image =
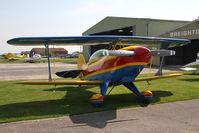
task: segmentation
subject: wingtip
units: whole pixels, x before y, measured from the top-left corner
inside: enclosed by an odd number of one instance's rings
[[[7,41],[7,43],[11,45],[15,45],[17,40],[15,39],[17,38],[14,38]]]
[[[9,44],[13,44],[11,42],[13,41],[9,40],[6,42]]]

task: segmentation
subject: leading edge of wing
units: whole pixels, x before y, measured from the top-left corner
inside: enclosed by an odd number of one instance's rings
[[[37,85],[99,85],[103,83],[103,81],[25,81],[21,82],[18,82],[18,84],[22,84]],[[146,77],[140,78],[136,78],[134,82],[142,81],[146,81],[158,79],[168,78],[180,76],[184,75],[182,74],[170,74],[168,75],[160,76]]]
[[[37,85],[99,85],[103,83],[103,81],[25,81],[21,82],[18,82],[18,84],[22,84]]]
[[[146,81],[158,79],[170,78],[173,77],[181,76],[184,74],[168,74],[170,75],[156,76],[150,77],[136,78],[134,82],[142,81]]]
[[[123,42],[129,44],[159,44],[164,43],[177,44],[186,44],[190,42],[189,40],[183,39],[162,38],[152,37],[133,36],[67,36],[65,37],[21,37],[8,40],[7,43],[13,45],[20,45],[24,46],[39,45],[49,44],[50,45],[90,45],[105,44],[109,44],[112,42],[122,41]]]

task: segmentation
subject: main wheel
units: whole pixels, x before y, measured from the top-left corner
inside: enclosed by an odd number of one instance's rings
[[[97,106],[101,106],[103,104],[104,100],[102,95],[100,94],[96,94],[92,95],[92,96],[89,100],[91,103]]]
[[[140,93],[143,95],[143,99],[145,103],[149,104],[151,102],[153,95],[153,93],[152,92],[148,90],[145,90]]]

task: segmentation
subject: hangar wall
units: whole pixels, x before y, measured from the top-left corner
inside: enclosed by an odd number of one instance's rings
[[[188,39],[199,39],[199,21],[198,19],[193,21],[192,21],[183,25],[176,27],[173,29],[171,29],[168,31],[159,35],[161,37],[173,38]]]
[[[105,18],[93,26],[83,33],[83,35],[90,35],[106,31],[108,31],[121,28],[125,27],[129,27],[135,25],[136,25],[136,29],[140,29],[138,30],[136,30],[136,35],[141,36],[147,35],[146,34],[146,21],[144,19],[130,18],[113,17],[107,17]]]
[[[189,21],[181,21],[165,20],[150,20],[149,27],[149,35],[147,36],[155,36],[168,30],[169,29],[173,29],[173,28],[178,26],[181,25],[182,25],[188,22]]]
[[[195,20],[180,26],[174,28],[167,31],[166,32],[159,35],[158,35],[159,37],[174,38],[187,39],[191,40],[191,43],[184,46],[177,47],[171,48],[169,48],[176,51],[176,55],[171,57],[167,57],[165,64],[168,65],[174,65],[178,64],[179,65],[183,65],[187,64],[196,60],[197,54],[198,52],[199,54],[199,19],[197,19]]]
[[[118,30],[127,27],[132,27],[133,31],[132,35],[137,36],[154,36],[158,34],[162,33],[170,29],[183,24],[187,23],[189,21],[184,21],[166,20],[155,19],[141,18],[135,18],[117,17],[107,17],[102,20],[84,32],[83,35],[109,35],[110,32],[116,29]],[[88,61],[90,55],[97,50],[103,48],[103,46],[83,46],[83,53],[85,57],[86,61]],[[119,31],[118,34],[119,35],[120,35]]]
[[[149,36],[153,36],[164,32],[167,31],[167,30],[175,27],[186,23],[190,21],[184,21],[166,20],[157,19],[141,18],[134,18],[116,17],[110,17],[108,16],[81,34],[84,35],[90,35],[106,31],[114,30],[115,29],[119,29],[125,27],[136,26],[136,36],[147,36],[147,33],[148,35]],[[148,33],[147,32],[148,30]]]

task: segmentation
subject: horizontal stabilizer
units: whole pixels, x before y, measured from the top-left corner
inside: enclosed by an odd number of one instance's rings
[[[151,56],[170,56],[175,55],[175,51],[171,50],[151,50],[149,54]]]
[[[80,73],[81,72],[83,71],[81,70],[68,70],[70,71],[66,71],[56,72],[56,75],[60,77],[67,78],[76,78]]]
[[[135,51],[119,50],[104,50],[103,53],[104,56],[129,56],[136,55]]]

